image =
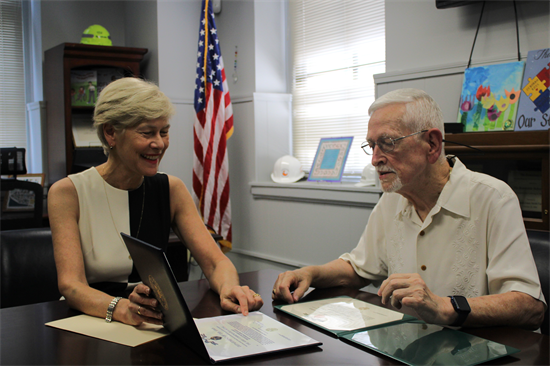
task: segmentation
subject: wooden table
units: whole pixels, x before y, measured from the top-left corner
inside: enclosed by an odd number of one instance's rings
[[[65,301],[57,301],[4,309],[0,310],[0,338],[1,346],[0,361],[1,365],[64,364],[78,365],[117,364],[153,365],[174,364],[208,364],[171,335],[167,337],[133,348],[45,326],[47,322],[79,314],[68,307]],[[276,365],[394,365],[401,364],[389,358],[359,347],[344,342],[306,323],[278,311],[274,311],[271,299],[271,291],[278,272],[270,270],[240,274],[242,283],[248,285],[262,296],[265,302],[261,312],[322,342],[323,346],[306,349],[296,350],[238,360],[233,364]],[[496,360],[486,364],[549,365],[549,336],[514,328],[487,328],[466,331],[473,334],[520,349],[520,353]],[[195,318],[215,316],[224,314],[219,305],[219,297],[209,289],[208,283],[204,280],[180,283],[180,288]],[[313,291],[308,297],[312,299],[348,295],[381,306],[379,299],[376,295],[356,290],[340,288]]]

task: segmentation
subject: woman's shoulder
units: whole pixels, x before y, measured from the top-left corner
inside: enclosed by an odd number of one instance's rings
[[[75,186],[72,181],[68,178],[63,178],[52,185],[48,191],[48,196],[47,200],[48,204],[48,210],[51,215],[57,207],[59,207],[66,210],[68,206],[74,204],[78,205],[78,194]]]
[[[161,174],[165,176],[171,188],[175,186],[182,185],[184,185],[183,181],[179,178],[173,175],[168,174],[164,173],[160,173],[156,175],[158,175]]]
[[[49,196],[53,194],[55,195],[57,194],[61,194],[75,192],[77,191],[73,182],[69,177],[65,177],[56,182],[49,188],[48,193]]]

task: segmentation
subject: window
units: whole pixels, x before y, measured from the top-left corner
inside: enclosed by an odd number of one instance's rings
[[[359,176],[370,159],[360,148],[361,142],[365,141],[368,122],[368,108],[374,100],[374,85],[373,74],[385,73],[385,17],[383,0],[358,1],[354,0],[291,0],[290,5],[290,14],[292,30],[293,73],[293,155],[301,161],[304,170],[310,170],[320,139],[326,137],[355,136],[344,171],[344,176]]]
[[[2,112],[0,114],[0,146],[5,147],[27,147],[26,126],[26,114],[24,69],[22,23],[21,0],[0,0],[0,109]]]

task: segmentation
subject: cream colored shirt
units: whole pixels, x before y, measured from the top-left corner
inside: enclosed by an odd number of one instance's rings
[[[351,264],[359,276],[373,280],[382,280],[395,273],[419,273],[432,292],[439,296],[458,295],[471,297],[515,291],[524,292],[544,302],[537,271],[523,223],[521,210],[517,197],[510,187],[503,182],[487,175],[470,171],[456,158],[451,175],[436,204],[422,223],[411,203],[400,194],[385,192],[371,214],[363,234],[356,248],[340,257]]]
[[[86,277],[89,284],[100,282],[127,282],[132,269],[133,262],[119,232],[130,233],[129,203],[129,196],[128,191],[115,188],[106,183],[99,173],[94,167],[83,172],[68,176],[76,187],[79,203],[79,226],[82,251],[84,259]]]

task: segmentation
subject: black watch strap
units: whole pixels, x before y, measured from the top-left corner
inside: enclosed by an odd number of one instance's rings
[[[451,304],[452,304],[455,311],[458,315],[457,319],[450,326],[461,326],[465,321],[471,311],[471,309],[467,300],[464,296],[449,296],[451,300]]]

